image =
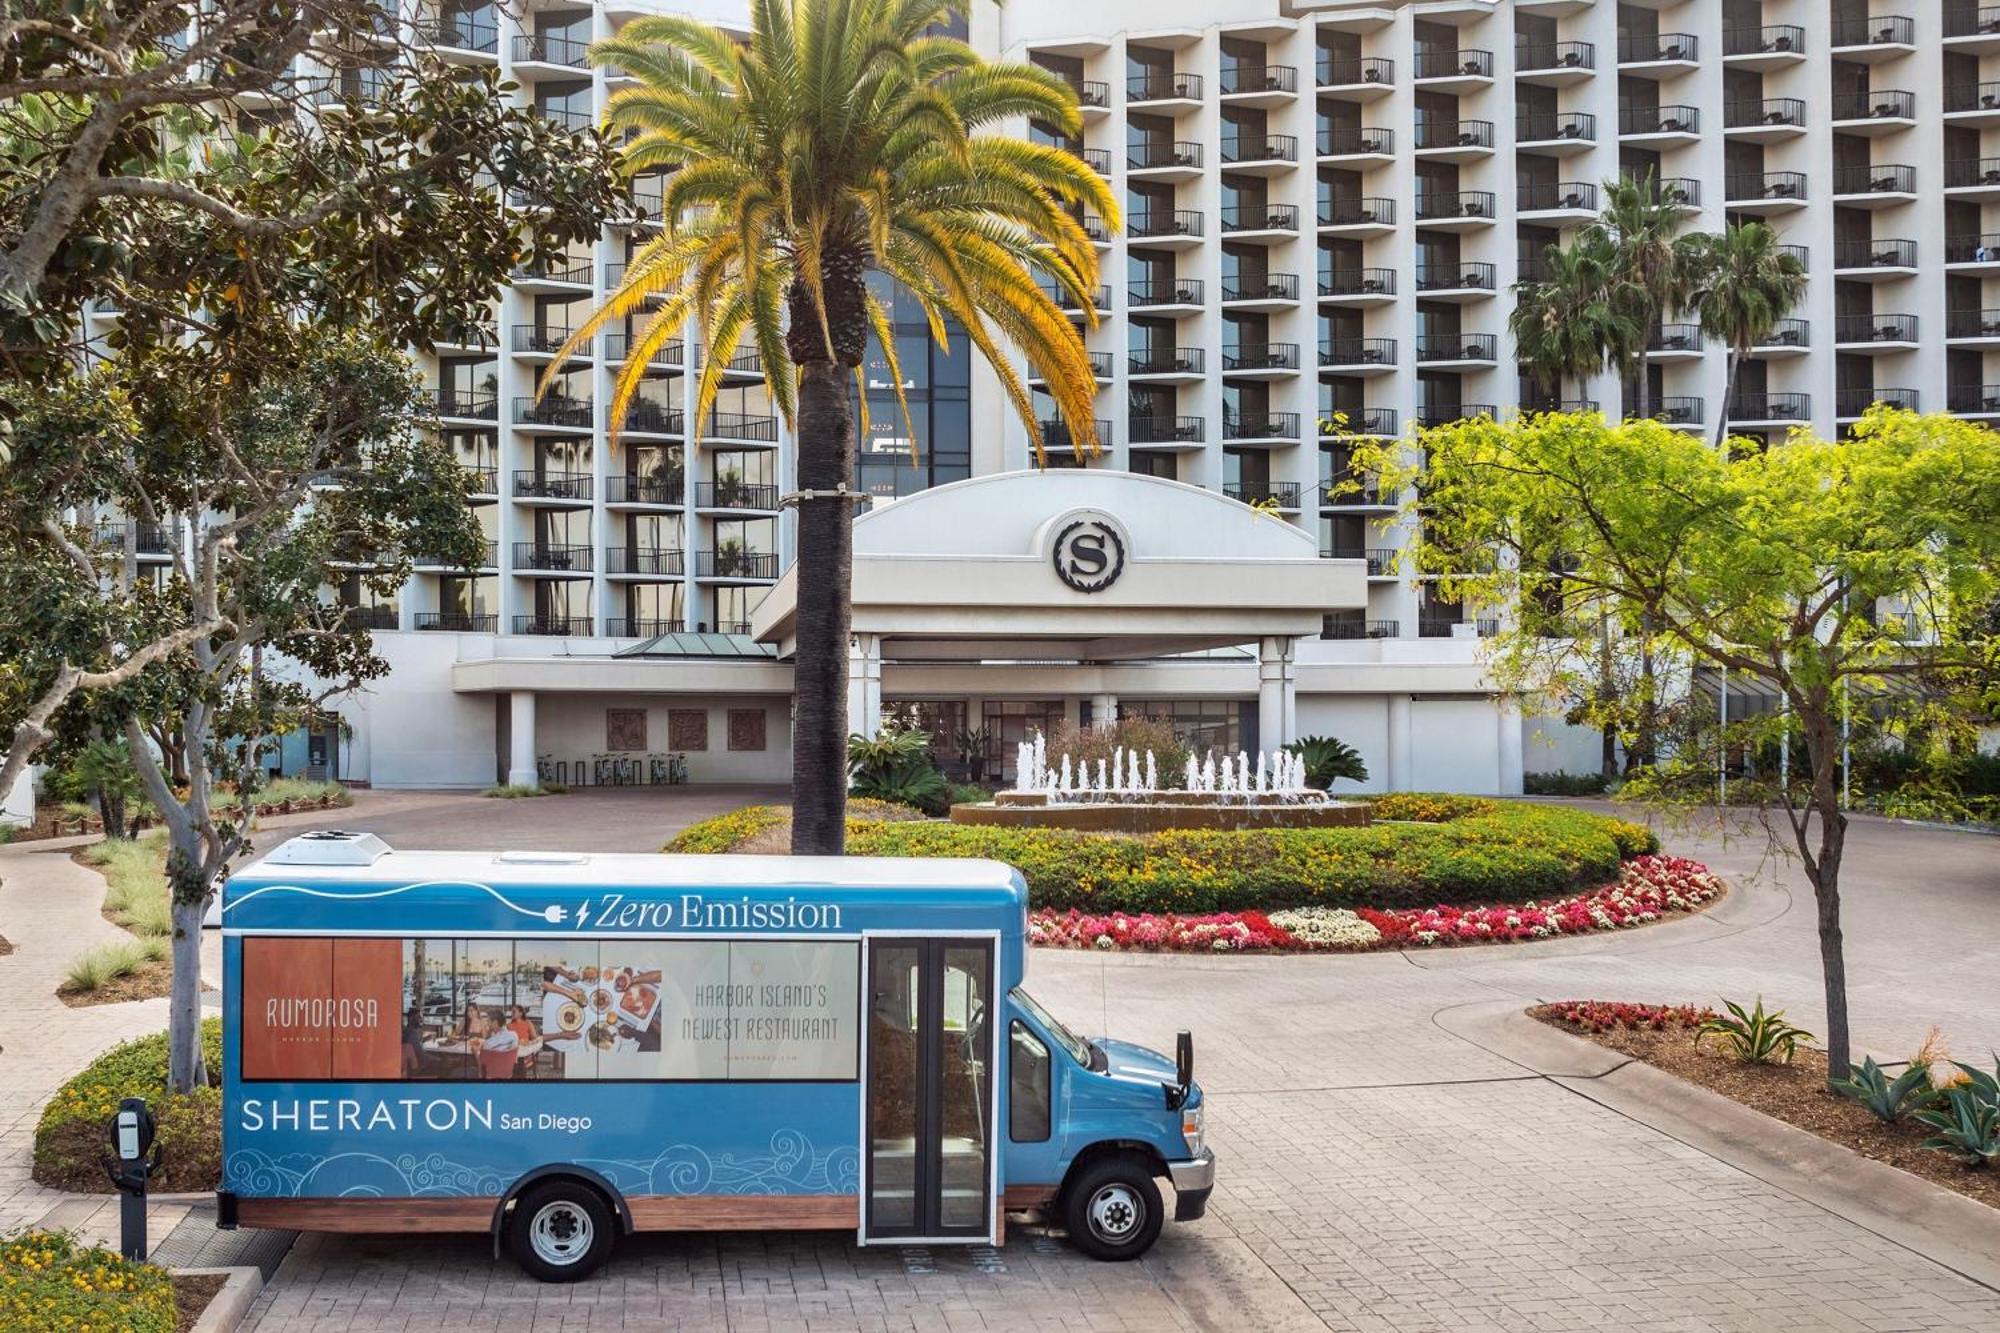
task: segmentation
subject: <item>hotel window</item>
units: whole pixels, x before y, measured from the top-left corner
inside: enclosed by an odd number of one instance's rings
[[[768,593],[768,589],[760,586],[726,585],[713,588],[712,593],[716,621],[712,628],[717,632],[743,635],[749,633],[752,614]]]
[[[685,623],[684,585],[678,582],[632,584],[625,589],[624,606],[628,633],[638,637],[678,631]]]
[[[1231,700],[1121,700],[1118,706],[1119,717],[1142,717],[1166,723],[1172,727],[1177,737],[1200,757],[1212,752],[1218,756],[1232,755],[1244,747],[1243,712],[1255,706]]]
[[[971,476],[969,380],[973,351],[957,323],[946,321],[949,350],[931,338],[928,323],[916,300],[880,274],[870,274],[870,289],[889,312],[908,421],[880,342],[871,335],[864,362],[866,426],[860,435],[859,487],[873,496],[893,499]]]
[[[1067,717],[1063,700],[987,700],[982,703],[982,723],[988,734],[988,773],[1002,781],[1011,781],[1017,776],[1014,761],[1016,747],[1034,733],[1051,736]]]

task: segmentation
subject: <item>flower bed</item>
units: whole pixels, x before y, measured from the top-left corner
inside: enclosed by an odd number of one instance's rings
[[[1578,893],[1615,878],[1622,859],[1658,850],[1651,831],[1637,824],[1572,809],[1472,797],[1416,793],[1371,797],[1376,823],[1368,827],[1226,831],[1184,830],[1143,835],[1090,834],[1057,829],[986,827],[927,820],[850,819],[847,851],[857,855],[992,858],[1022,870],[1035,908],[1093,913],[1155,913],[1185,916],[1314,907],[1349,911],[1508,901]],[[749,807],[694,825],[666,844],[669,852],[721,852],[770,848],[773,832],[788,816],[781,807]],[[1329,929],[1350,930],[1344,919],[1329,919]]]
[[[1165,952],[1326,952],[1530,940],[1624,928],[1695,910],[1715,899],[1724,889],[1719,879],[1702,864],[1680,857],[1648,854],[1622,865],[1617,881],[1594,891],[1557,900],[1498,906],[1395,909],[1309,907],[1268,912],[1252,911],[1191,915],[1037,910],[1029,918],[1030,942],[1052,947]]]
[[[133,1263],[104,1248],[82,1246],[66,1233],[29,1231],[0,1242],[0,1328],[12,1330],[59,1329],[82,1333],[174,1333],[180,1321],[173,1283],[165,1269],[151,1264]]]
[[[42,1186],[73,1191],[107,1193],[113,1190],[99,1162],[105,1146],[105,1125],[125,1096],[146,1096],[154,1108],[163,1155],[162,1173],[151,1180],[152,1188],[163,1193],[215,1190],[220,1178],[220,1091],[216,1086],[200,1087],[187,1095],[166,1094],[167,1036],[162,1032],[116,1045],[60,1087],[44,1108],[35,1132],[32,1178]],[[221,1067],[221,1020],[210,1017],[202,1025],[204,1062],[211,1079],[218,1079]]]

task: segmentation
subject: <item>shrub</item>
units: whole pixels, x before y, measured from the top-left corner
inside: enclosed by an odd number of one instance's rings
[[[1602,1033],[1620,1030],[1643,1031],[1659,1031],[1696,1028],[1717,1016],[1714,1011],[1690,1005],[1671,1006],[1583,1000],[1556,1002],[1543,1010],[1548,1017],[1588,1032]]]
[[[484,797],[498,799],[526,799],[558,794],[550,785],[512,784],[503,783],[489,787],[480,794]]]
[[[1346,779],[1359,783],[1368,781],[1368,770],[1360,753],[1347,743],[1333,737],[1316,735],[1302,738],[1284,747],[1286,751],[1300,756],[1304,760],[1306,782],[1309,787],[1330,790],[1337,780]]]
[[[121,924],[141,935],[171,935],[172,927],[170,897],[164,871],[166,847],[163,835],[156,834],[136,840],[104,840],[84,850],[84,859],[106,877],[104,908]]]
[[[1601,773],[1573,774],[1559,770],[1552,772],[1531,772],[1524,775],[1524,793],[1533,796],[1579,797],[1601,795],[1608,791],[1611,784],[1610,779]]]
[[[1921,1147],[1948,1153],[1970,1167],[1991,1163],[2000,1153],[2000,1106],[1980,1088],[1971,1084],[1958,1084],[1944,1090],[1940,1104],[1913,1112],[1913,1118],[1936,1132],[1922,1141]]]
[[[1162,787],[1179,786],[1192,750],[1167,720],[1138,715],[1119,718],[1113,725],[1082,727],[1064,720],[1046,739],[1046,754],[1050,770],[1059,769],[1062,755],[1070,756],[1073,770],[1084,764],[1094,773],[1100,761],[1109,769],[1118,750],[1135,751],[1142,755],[1150,751],[1154,755],[1159,782]]]
[[[59,1329],[82,1333],[174,1333],[178,1325],[178,1308],[168,1271],[153,1264],[131,1262],[100,1246],[84,1246],[66,1232],[36,1231],[21,1232],[0,1243],[0,1328],[16,1330]]]
[[[943,813],[949,802],[949,786],[930,756],[931,736],[923,729],[883,727],[872,739],[855,733],[848,740],[848,764],[851,792],[858,796],[909,806],[933,814]]]
[[[113,942],[90,949],[74,958],[67,966],[62,989],[72,993],[87,993],[95,991],[110,981],[132,974],[155,956],[144,940],[127,940]]]
[[[106,1146],[106,1125],[124,1096],[147,1097],[157,1118],[163,1168],[150,1182],[157,1192],[206,1191],[217,1187],[220,1176],[220,1092],[214,1085],[221,1072],[221,1020],[211,1017],[202,1023],[203,1058],[212,1084],[184,1096],[166,1093],[167,1037],[164,1031],[123,1043],[104,1053],[59,1088],[44,1107],[35,1132],[33,1180],[53,1188],[103,1193],[112,1189],[98,1161]]]
[[[1036,908],[1191,914],[1298,907],[1402,907],[1536,898],[1593,887],[1616,878],[1623,858],[1652,851],[1656,844],[1645,828],[1585,812],[1472,797],[1405,795],[1383,799],[1394,822],[1356,828],[1226,831],[1186,830],[1131,836],[1049,829],[972,826],[925,820],[878,821],[855,817],[859,802],[850,803],[848,852],[858,855],[992,858],[1022,870]],[[782,807],[751,807],[692,826],[668,843],[667,851],[730,852],[787,818]]]
[[[1922,1061],[1913,1061],[1903,1073],[1892,1080],[1870,1056],[1848,1079],[1829,1082],[1832,1091],[1861,1103],[1881,1121],[1891,1123],[1928,1104],[1936,1095],[1930,1079],[1930,1066]]]
[[[1792,1061],[1799,1043],[1812,1041],[1812,1035],[1786,1021],[1783,1010],[1766,1011],[1760,995],[1753,1011],[1747,1013],[1737,1002],[1724,1000],[1728,1015],[1712,1017],[1702,1024],[1695,1039],[1697,1046],[1705,1036],[1718,1036],[1739,1061],[1756,1064]]]

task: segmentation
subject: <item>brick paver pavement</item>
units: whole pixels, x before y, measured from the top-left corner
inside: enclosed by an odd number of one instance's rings
[[[2000,1294],[1812,1203],[1570,1092],[1446,1030],[1435,1017],[1458,1005],[1579,995],[1702,1000],[1761,992],[1811,1027],[1819,1018],[1810,899],[1794,869],[1750,875],[1762,847],[1678,842],[1736,879],[1733,895],[1709,917],[1606,937],[1480,950],[1313,958],[1171,958],[1037,952],[1029,987],[1077,1026],[1167,1046],[1176,1027],[1192,1027],[1222,1169],[1208,1219],[1168,1231],[1140,1265],[1097,1265],[1049,1238],[1014,1231],[999,1258],[940,1248],[914,1262],[900,1250],[857,1250],[845,1236],[640,1237],[595,1281],[556,1289],[531,1283],[476,1239],[304,1237],[252,1315],[258,1333],[374,1330],[1270,1328],[1357,1330],[1880,1330],[2000,1328]],[[1858,1038],[1886,1054],[1903,1054],[1934,1021],[1967,1056],[2000,1044],[2000,842],[1860,820],[1849,865],[1848,931]],[[459,797],[374,796],[328,823],[385,829],[400,845],[421,845],[424,828],[448,830],[452,844],[642,849],[656,846],[673,805],[645,792],[532,802],[541,837],[521,837],[511,811]]]

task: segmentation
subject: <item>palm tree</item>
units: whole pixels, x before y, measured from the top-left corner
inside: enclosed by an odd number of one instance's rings
[[[1080,335],[1049,292],[1064,294],[1094,322],[1095,249],[1074,213],[1088,208],[1116,227],[1118,210],[1108,187],[1075,154],[992,130],[1024,117],[1074,139],[1082,132],[1076,94],[1060,76],[1023,63],[986,63],[962,41],[936,34],[969,0],[753,0],[746,42],[696,19],[636,18],[590,53],[636,79],[610,97],[610,127],[631,135],[622,160],[628,174],[671,172],[662,194],[666,231],[638,249],[621,284],[561,348],[558,365],[612,319],[640,319],[610,410],[614,434],[650,357],[692,318],[709,353],[697,389],[697,423],[713,401],[724,369],[746,338],[759,353],[767,389],[797,438],[798,605],[795,674],[792,850],[836,854],[844,850],[848,664],[857,412],[851,390],[872,333],[895,385],[904,382],[886,312],[865,284],[870,269],[895,281],[924,311],[937,338],[953,320],[994,372],[1042,453],[1033,403],[1001,340],[1011,343],[1045,383],[1078,454],[1095,450],[1092,369]]]
[[[1516,303],[1508,321],[1518,363],[1536,383],[1561,398],[1565,380],[1574,377],[1581,384],[1602,371],[1614,355],[1614,350],[1645,334],[1630,300],[1622,298],[1612,279],[1617,256],[1607,235],[1589,228],[1567,248],[1551,245],[1544,250],[1545,277],[1515,285]]]
[[[1724,343],[1729,352],[1726,387],[1714,441],[1719,447],[1727,437],[1728,416],[1743,359],[1786,318],[1802,298],[1808,277],[1797,255],[1780,245],[1776,231],[1762,221],[1729,225],[1722,234],[1701,237],[1693,252],[1688,307],[1696,313],[1704,334]]]
[[[1637,320],[1636,336],[1621,340],[1611,351],[1625,377],[1638,382],[1638,416],[1649,415],[1649,387],[1645,369],[1646,350],[1664,315],[1685,308],[1688,285],[1687,268],[1689,245],[1674,235],[1679,221],[1675,208],[1662,199],[1656,176],[1650,170],[1642,177],[1621,176],[1603,184],[1604,203],[1598,221],[1585,230],[1603,234],[1614,255],[1610,268],[1611,283],[1630,303]]]

